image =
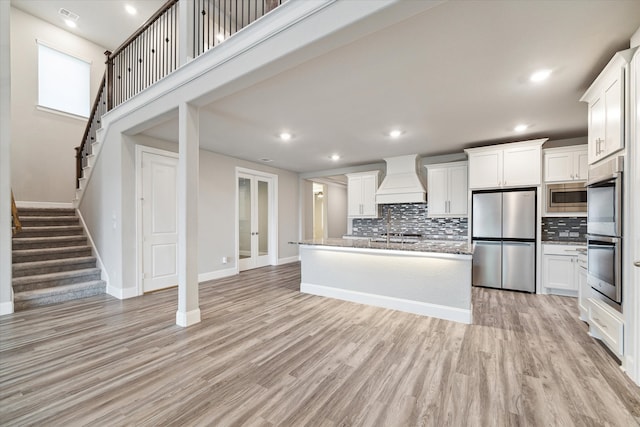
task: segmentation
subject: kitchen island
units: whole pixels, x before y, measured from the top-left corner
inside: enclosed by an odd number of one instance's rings
[[[387,308],[469,324],[472,320],[471,284],[473,246],[466,241],[441,241],[433,240],[410,243],[391,243],[354,239],[319,239],[297,242],[300,246],[301,272],[301,292]]]

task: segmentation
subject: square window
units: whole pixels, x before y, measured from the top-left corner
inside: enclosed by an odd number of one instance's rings
[[[47,46],[38,42],[38,106],[88,118],[90,113],[90,63]]]

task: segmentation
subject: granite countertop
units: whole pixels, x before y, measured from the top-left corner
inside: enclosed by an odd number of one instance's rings
[[[545,240],[547,241],[542,241],[542,244],[561,245],[587,246],[585,245],[587,245],[586,241],[557,241]]]
[[[329,238],[327,239],[317,239],[305,240],[298,242],[288,242],[292,244],[323,246],[330,246],[348,248],[365,248],[370,249],[395,250],[440,253],[466,255],[473,255],[473,245],[465,241],[433,240],[421,240],[414,243],[395,243],[375,242],[365,239],[355,239]]]

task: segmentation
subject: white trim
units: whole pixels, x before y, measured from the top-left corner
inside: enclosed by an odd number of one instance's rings
[[[111,286],[107,286],[106,291],[107,294],[121,300],[127,299],[139,296],[136,288],[130,288],[132,287],[121,289],[123,288],[118,288]]]
[[[371,294],[319,285],[310,284],[302,282],[300,285],[300,292],[326,297],[391,309],[458,322],[468,324],[472,324],[472,309],[463,309],[422,302],[414,301],[386,296]]]
[[[280,258],[277,265],[282,265],[290,263],[292,263],[300,261],[300,256],[298,255],[294,256],[293,256],[285,258]]]
[[[472,256],[471,254],[461,254],[441,253],[406,249],[404,250],[400,250],[380,248],[340,247],[342,246],[329,246],[308,244],[300,243],[300,248],[306,247],[314,250],[321,251],[340,252],[359,253],[383,255],[389,254],[397,256],[409,257],[438,258],[462,260],[471,260]]]
[[[183,312],[177,311],[176,314],[176,325],[183,327],[187,327],[200,322],[201,320],[201,314],[200,309],[196,309],[187,312]]]
[[[14,306],[13,301],[7,301],[9,302],[4,302],[0,303],[0,315],[5,315],[14,313]]]
[[[142,277],[144,271],[142,243],[144,238],[143,234],[141,200],[143,192],[142,183],[142,158],[144,153],[158,155],[178,159],[178,153],[147,146],[140,144],[135,144],[135,151],[135,216],[136,220],[135,225],[135,243],[136,261],[136,284],[135,288],[138,296],[144,294],[143,282]]]
[[[228,277],[233,276],[238,274],[237,268],[234,267],[225,269],[212,271],[206,273],[202,273],[198,274],[198,282],[201,283],[209,281]]]
[[[66,117],[85,122],[90,118],[87,116],[78,115],[60,110],[57,109],[36,104],[35,108],[37,110]]]
[[[106,282],[107,288],[110,282],[108,274],[105,266],[102,260],[91,235],[80,210],[76,208],[76,212],[78,216],[84,231],[87,237],[92,249],[93,254],[96,256],[97,263],[97,267],[101,269],[101,279]]]
[[[71,202],[47,202],[25,201],[16,201],[16,205],[18,209],[23,208],[67,208],[71,209],[74,208],[74,204]]]

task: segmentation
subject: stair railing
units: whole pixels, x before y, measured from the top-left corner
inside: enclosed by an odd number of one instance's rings
[[[13,226],[13,236],[22,230],[22,225],[19,216],[18,210],[16,205],[14,196],[12,190],[11,193],[11,207]]]
[[[96,132],[101,126],[101,121],[102,117],[107,111],[106,95],[105,76],[103,76],[99,88],[98,95],[95,100],[87,123],[80,147],[75,147],[76,153],[76,188],[79,188],[80,179],[83,175],[83,169],[87,164],[89,155],[92,154],[92,144],[96,139]]]

